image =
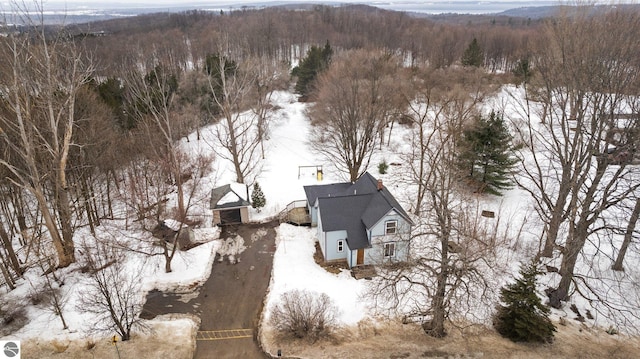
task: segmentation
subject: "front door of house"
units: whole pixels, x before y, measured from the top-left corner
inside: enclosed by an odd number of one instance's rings
[[[364,249],[358,249],[357,252],[357,260],[356,265],[363,265],[364,263]]]

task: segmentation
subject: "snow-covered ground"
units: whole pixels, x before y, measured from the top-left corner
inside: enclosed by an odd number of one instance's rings
[[[327,293],[340,308],[339,321],[345,325],[352,325],[361,320],[374,318],[378,312],[365,297],[367,281],[354,279],[344,272],[337,275],[328,273],[315,264],[313,258],[315,230],[282,225],[278,232],[278,246],[274,261],[273,279],[267,299],[265,320],[269,311],[283,293],[296,288]],[[301,186],[316,182],[314,173],[309,173],[308,178],[297,179],[297,166],[322,164],[325,174],[324,184],[345,180],[322,157],[310,150],[308,144],[309,122],[304,113],[305,104],[297,103],[290,94],[281,93],[277,96],[280,110],[272,127],[264,169],[258,179],[263,187],[269,204],[268,209],[259,216],[272,216],[291,201],[305,198]],[[538,220],[530,197],[524,190],[514,188],[504,192],[503,196],[480,196],[475,198],[478,214],[483,210],[494,211],[499,221],[499,233],[506,233],[507,240],[495,255],[500,268],[490,268],[486,274],[492,276],[488,281],[494,284],[486,294],[496,303],[501,285],[512,281],[517,274],[521,263],[529,261],[539,250],[542,227]],[[410,129],[396,124],[388,143],[375,153],[369,167],[371,173],[380,178],[405,208],[410,209],[414,190],[403,178],[407,170],[402,156],[408,149],[407,133]],[[624,324],[629,325],[628,332],[634,332],[639,325],[631,318],[625,318],[623,311],[615,318],[598,314],[596,302],[590,303],[576,293],[563,309],[552,311],[552,319],[574,318],[575,314],[569,308],[569,304],[576,304],[583,316],[588,309],[594,318],[586,318],[585,325],[607,329],[611,326],[624,332]],[[624,274],[611,273],[609,269],[611,259],[605,255],[598,257],[592,245],[600,245],[602,252],[607,245],[602,243],[588,243],[585,252],[593,254],[592,261],[579,261],[584,266],[591,266],[594,261],[607,262],[594,268],[576,268],[579,273],[596,273],[603,278],[602,282],[591,282],[602,286],[601,291],[605,291],[607,286],[628,288],[630,297],[636,298],[640,292],[637,287],[629,284],[637,275],[636,270],[629,270]],[[523,95],[514,87],[506,87],[487,103],[487,109],[500,109],[508,119],[517,115],[517,97]],[[490,325],[493,306],[483,306],[474,307],[468,312],[470,321]],[[551,273],[540,278],[540,289],[556,286],[557,274]],[[378,174],[377,165],[384,160],[395,165],[389,166],[388,174]],[[618,289],[608,291],[609,299],[616,303],[625,292]],[[495,220],[479,218],[491,227]],[[630,263],[637,260],[637,254],[627,258]]]
[[[135,303],[142,303],[147,292],[153,289],[166,290],[182,290],[195,287],[203,282],[208,278],[213,259],[221,243],[218,239],[218,230],[206,229],[195,229],[195,235],[200,239],[210,239],[204,243],[186,252],[178,252],[172,262],[172,273],[165,273],[164,260],[163,256],[154,256],[150,257],[145,254],[132,252],[119,252],[127,257],[123,264],[127,272],[140,279],[140,292]],[[41,340],[62,340],[85,339],[89,334],[93,315],[84,312],[79,300],[79,293],[87,285],[88,277],[77,264],[56,271],[56,275],[65,284],[59,288],[63,302],[63,316],[69,328],[64,331],[61,321],[51,310],[46,300],[41,303],[26,306],[29,323],[18,331],[2,339],[11,339],[24,340],[37,337]],[[43,288],[44,278],[40,269],[34,269],[27,271],[15,290],[3,295],[2,300],[10,306],[14,303],[23,303],[25,299],[37,297],[38,288]],[[118,234],[127,235],[122,230],[123,225],[105,222],[96,229],[99,231],[110,231],[117,227]],[[77,233],[78,238],[83,235],[90,237],[83,229]],[[137,233],[128,233],[133,236]]]
[[[354,325],[367,316],[369,303],[364,293],[365,289],[365,280],[357,280],[352,277],[350,271],[344,270],[337,274],[330,273],[315,263],[314,259],[316,230],[311,228],[295,226],[283,223],[277,230],[276,250],[271,283],[266,301],[266,311],[264,317],[269,319],[269,312],[278,302],[282,294],[295,289],[318,293],[326,293],[339,309],[338,317],[342,325]]]

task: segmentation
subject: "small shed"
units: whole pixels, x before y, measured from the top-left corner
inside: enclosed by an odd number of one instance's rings
[[[169,243],[173,242],[177,238],[178,249],[185,251],[195,246],[195,236],[192,228],[185,224],[183,224],[178,221],[171,219],[168,219],[160,222],[152,229],[152,234],[154,237]]]
[[[251,204],[248,200],[248,188],[244,184],[229,184],[219,187],[213,189],[211,194],[210,207],[213,212],[213,225],[218,225],[242,223],[247,223],[249,220],[249,207]]]

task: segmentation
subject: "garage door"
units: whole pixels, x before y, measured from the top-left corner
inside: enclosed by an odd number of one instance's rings
[[[239,207],[238,209],[222,210],[220,212],[220,216],[221,224],[226,224],[241,223],[241,215]]]

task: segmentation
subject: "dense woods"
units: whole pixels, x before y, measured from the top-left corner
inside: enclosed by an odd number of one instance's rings
[[[30,262],[37,261],[46,273],[76,262],[76,229],[87,226],[92,234],[102,221],[124,215],[113,208],[115,202],[124,203],[126,215],[145,225],[160,221],[168,193],[177,192],[177,205],[172,217],[186,222],[197,221],[190,212],[197,179],[210,171],[213,160],[231,161],[238,182],[255,186],[254,207],[266,205],[256,180],[269,127],[270,95],[273,90],[294,89],[311,103],[308,114],[315,131],[312,145],[354,181],[369,167],[373,151],[382,145],[396,124],[407,124],[412,153],[406,154],[406,180],[415,190],[410,210],[420,221],[420,235],[435,237],[434,244],[422,252],[433,256],[417,258],[411,271],[419,271],[426,279],[408,284],[395,272],[387,273],[390,280],[379,287],[379,293],[395,293],[396,286],[417,285],[430,294],[421,310],[433,316],[423,329],[437,338],[446,335],[445,322],[458,301],[474,301],[469,288],[479,288],[480,293],[490,285],[477,268],[499,262],[493,247],[486,246],[485,238],[508,240],[497,228],[483,228],[469,215],[475,196],[498,194],[516,185],[530,195],[543,230],[536,258],[557,256],[560,279],[548,292],[551,306],[559,307],[575,293],[606,304],[608,298],[589,284],[592,275],[575,273],[585,245],[593,238],[607,243],[615,270],[624,270],[624,255],[632,251],[639,211],[637,169],[628,158],[638,151],[640,68],[640,17],[637,13],[573,14],[550,20],[511,19],[479,17],[462,25],[360,6],[315,6],[303,11],[280,8],[214,13],[196,11],[178,14],[156,14],[57,29],[36,26],[0,38],[0,268],[3,280],[12,289]],[[176,144],[178,140],[210,123],[220,123],[212,147],[217,158],[186,155]],[[516,115],[510,119],[498,108],[489,114],[480,107],[506,83],[522,93]],[[607,303],[602,312],[621,311],[639,317],[637,302]],[[163,242],[167,273],[176,248]],[[625,233],[624,243],[615,242],[612,235]],[[630,121],[617,122],[622,112]],[[540,340],[548,341],[553,333],[545,333]]]
[[[539,37],[539,31],[542,21],[512,20],[485,16],[471,17],[467,25],[452,24],[413,17],[404,13],[388,11],[364,6],[347,6],[341,7],[315,6],[305,11],[289,10],[282,8],[213,13],[195,11],[181,14],[159,14],[138,16],[135,20],[121,19],[92,24],[86,27],[74,26],[72,31],[78,33],[77,38],[82,38],[83,34],[105,31],[106,36],[86,36],[83,41],[87,48],[95,54],[100,63],[97,67],[97,73],[102,76],[110,76],[117,72],[120,62],[134,54],[149,54],[155,47],[172,49],[176,61],[184,68],[201,67],[206,56],[228,46],[230,57],[237,60],[252,57],[263,57],[295,65],[311,46],[323,47],[327,42],[337,50],[362,49],[389,49],[413,64],[428,62],[436,67],[447,67],[459,61],[472,40],[476,38],[484,54],[483,63],[492,70],[503,70],[512,68],[516,62],[529,53],[535,39]]]

